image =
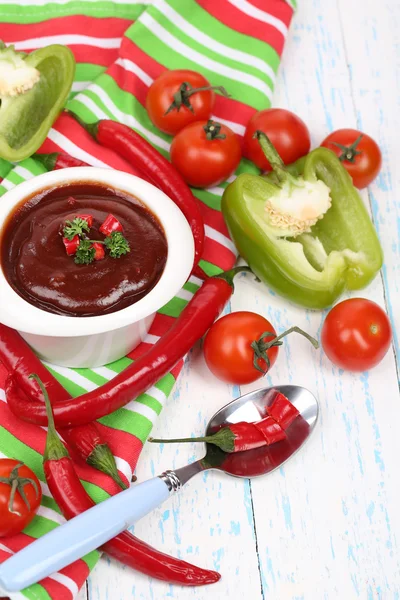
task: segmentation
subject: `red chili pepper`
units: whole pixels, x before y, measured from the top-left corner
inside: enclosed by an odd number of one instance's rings
[[[271,404],[267,407],[267,411],[270,416],[278,423],[283,430],[287,429],[297,417],[300,413],[292,403],[280,392],[276,392],[276,394]]]
[[[78,235],[76,235],[70,240],[65,237],[62,238],[66,251],[67,255],[74,255],[76,252],[80,242],[80,239]]]
[[[34,158],[43,164],[47,171],[67,168],[72,167],[76,167],[91,166],[86,163],[67,154],[54,152],[55,153],[43,154],[34,154],[33,157]]]
[[[215,583],[221,578],[219,573],[200,568],[160,552],[125,531],[103,545],[101,549],[121,562],[147,575],[175,584],[195,586]],[[48,428],[45,452],[43,458],[44,473],[51,493],[65,518],[68,520],[93,507],[94,503],[83,487],[79,479],[66,449],[58,437],[55,431],[51,407],[47,392],[39,380],[48,413]]]
[[[9,372],[13,371],[13,381],[8,384],[10,396],[16,396],[19,400],[23,393],[26,397],[24,404],[28,405],[32,402],[42,402],[41,391],[36,382],[28,377],[32,372],[37,373],[46,386],[48,392],[52,398],[56,398],[58,402],[64,402],[72,398],[69,394],[44,366],[28,345],[16,331],[0,323],[0,361]],[[80,427],[60,429],[60,432],[67,443],[90,465],[108,475],[124,490],[127,486],[120,478],[113,454],[94,423],[88,423]]]
[[[76,217],[86,221],[88,224],[89,228],[91,228],[93,223],[93,216],[89,214],[77,214]]]
[[[54,416],[57,427],[67,427],[81,425],[109,414],[122,407],[152,386],[162,377],[167,374],[205,333],[219,315],[233,292],[233,279],[236,273],[242,271],[250,271],[249,267],[238,267],[208,279],[196,293],[168,331],[150,350],[139,358],[114,378],[93,391],[71,400],[54,405]],[[43,402],[27,402],[13,393],[8,398],[6,386],[6,396],[11,410],[21,419],[44,426],[48,422]]]
[[[160,439],[150,438],[149,441],[156,443],[206,442],[217,446],[226,453],[233,453],[247,451],[264,446],[273,444],[286,438],[285,432],[273,418],[269,416],[257,422],[253,423],[243,422],[228,425],[223,427],[215,433],[207,436],[191,438],[169,439]]]
[[[94,260],[99,261],[97,260],[101,260],[105,258],[105,254],[104,245],[100,243],[96,242],[94,242],[91,247],[93,247],[95,250]]]
[[[141,136],[126,125],[110,120],[101,120],[91,124],[84,123],[77,115],[68,111],[88,132],[98,143],[116,152],[144,173],[159,188],[169,196],[180,209],[186,218],[191,228],[195,244],[195,259],[194,266],[196,266],[202,255],[204,242],[204,222],[196,200],[191,191],[181,176],[171,164]]]
[[[101,226],[99,230],[102,233],[107,236],[112,235],[110,234],[117,231],[122,232],[123,228],[120,222],[111,214],[109,214]]]

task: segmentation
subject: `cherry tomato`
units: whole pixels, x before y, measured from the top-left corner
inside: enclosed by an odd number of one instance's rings
[[[382,160],[381,152],[377,143],[369,136],[357,130],[351,129],[340,129],[330,134],[320,145],[333,151],[340,159],[343,165],[351,176],[354,184],[357,188],[361,189],[369,185],[377,176],[381,168]]]
[[[375,303],[369,300],[360,298],[353,298],[342,302],[333,307],[328,314],[322,327],[321,340],[323,348],[327,356],[334,364],[343,369],[353,371],[364,371],[372,368],[382,360],[390,347],[392,336],[390,322],[385,312]]]
[[[171,162],[180,173],[185,181],[193,187],[203,188],[217,185],[232,175],[238,166],[241,159],[241,149],[238,136],[228,127],[212,121],[198,121],[187,126],[176,135],[172,142],[170,152]]]
[[[162,73],[150,86],[146,99],[146,108],[151,120],[156,127],[167,134],[174,135],[188,124],[198,120],[207,120],[211,115],[215,100],[215,94],[207,79],[197,72],[189,70],[170,70]],[[193,93],[196,88],[211,88],[204,90]]]
[[[23,530],[32,520],[36,512],[40,505],[42,494],[39,481],[33,471],[21,462],[11,459],[5,458],[0,460],[0,537],[14,535]],[[17,482],[14,499],[11,498],[13,481]],[[26,502],[20,492],[21,490],[25,494]]]
[[[270,164],[265,157],[261,149],[259,142],[253,136],[256,130],[260,130],[267,135],[276,149],[285,164],[289,164],[307,154],[310,150],[311,143],[308,129],[304,122],[292,112],[284,109],[275,108],[263,110],[253,115],[247,126],[244,138],[244,156],[250,160],[263,171],[271,170]]]
[[[204,354],[207,365],[214,375],[224,381],[235,384],[244,384],[252,382],[258,379],[274,365],[278,352],[278,346],[273,346],[267,350],[270,365],[262,358],[255,360],[261,370],[256,369],[253,362],[255,354],[251,344],[260,340],[265,332],[270,333],[261,340],[267,342],[273,340],[276,336],[276,331],[269,321],[260,315],[245,311],[241,311],[224,316],[216,321],[207,333],[204,343]]]

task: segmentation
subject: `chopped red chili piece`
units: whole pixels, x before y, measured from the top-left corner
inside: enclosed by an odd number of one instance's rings
[[[271,405],[267,407],[267,412],[280,426],[284,431],[288,428],[300,413],[290,401],[280,392],[276,392],[276,394]]]
[[[272,444],[280,441],[286,438],[286,435],[284,430],[281,426],[275,419],[270,416],[268,416],[260,421],[254,424],[257,429],[263,436],[268,446]]]
[[[89,214],[78,214],[76,217],[86,221],[88,224],[89,228],[91,228],[93,223],[93,216]]]
[[[63,241],[66,251],[68,255],[74,255],[76,252],[80,242],[80,239],[78,235],[75,235],[70,241],[67,237],[63,237]]]
[[[107,236],[114,232],[118,232],[116,231],[122,232],[123,228],[120,222],[111,214],[109,214],[101,226],[99,230],[102,233]]]
[[[104,259],[105,255],[104,245],[100,243],[96,242],[95,241],[92,245],[92,246],[95,250],[94,260],[100,260]]]

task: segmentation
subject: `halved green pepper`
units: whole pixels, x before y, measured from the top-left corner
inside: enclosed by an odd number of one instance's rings
[[[286,168],[265,134],[257,132],[258,138],[268,159],[274,170],[267,175],[240,174],[226,189],[222,199],[222,211],[230,233],[241,255],[260,279],[281,295],[293,302],[309,308],[321,309],[331,306],[344,291],[361,289],[371,281],[382,266],[383,254],[376,232],[365,207],[349,175],[333,152],[324,148],[317,148],[295,163]]]
[[[73,81],[75,70],[75,60],[73,54],[67,47],[60,45],[51,45],[28,54],[16,52],[12,46],[7,47],[0,41],[0,157],[9,161],[18,162],[32,155],[41,145],[46,137],[49,130],[67,100]]]

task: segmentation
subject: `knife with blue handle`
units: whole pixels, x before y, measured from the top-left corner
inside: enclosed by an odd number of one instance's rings
[[[162,475],[130,488],[112,497],[88,510],[35,541],[8,559],[0,565],[0,587],[2,592],[8,594],[19,591],[70,564],[94,549],[98,548],[133,524],[167,499],[172,491],[179,489],[180,483],[173,472],[166,472]]]

